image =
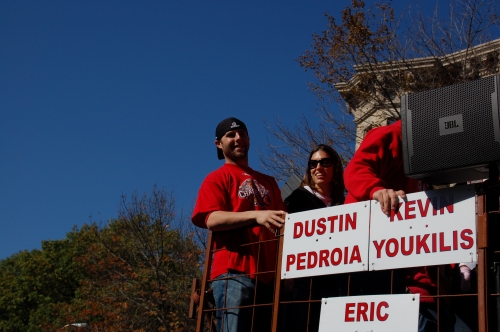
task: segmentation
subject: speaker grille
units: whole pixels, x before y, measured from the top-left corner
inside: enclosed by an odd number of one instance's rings
[[[495,132],[498,128],[498,116],[493,115],[492,93],[496,93],[495,76],[479,80],[408,95],[406,106],[411,117],[411,132],[412,136],[411,147],[413,154],[409,155],[410,173],[415,174],[441,170],[461,168],[500,161],[500,144],[495,139]],[[461,132],[443,135],[440,131],[440,119],[461,114],[463,118],[463,128]]]

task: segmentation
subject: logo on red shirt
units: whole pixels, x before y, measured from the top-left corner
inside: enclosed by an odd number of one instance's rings
[[[270,192],[263,186],[254,179],[246,179],[240,186],[238,192],[238,196],[243,199],[253,200],[253,206],[264,207],[268,207],[271,203]]]

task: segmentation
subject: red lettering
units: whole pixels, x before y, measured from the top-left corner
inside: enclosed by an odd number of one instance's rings
[[[290,266],[294,264],[295,262],[295,255],[291,254],[293,255],[287,255],[287,264],[286,271],[289,271],[290,270]]]
[[[352,255],[351,253],[351,258],[349,262],[349,264],[351,264],[356,260],[357,262],[361,262],[361,257],[358,245],[355,245],[353,248]]]
[[[430,252],[426,242],[428,238],[429,234],[425,234],[421,239],[421,235],[417,235],[416,244],[416,253],[419,254],[420,254],[422,250],[424,250],[426,254]]]
[[[415,201],[407,201],[405,205],[405,219],[412,219],[416,218],[416,216],[414,212],[415,211],[415,207],[413,206],[415,203]],[[413,212],[413,214],[410,213]]]
[[[451,250],[451,246],[445,246],[445,236],[444,232],[441,232],[439,233],[440,237],[440,250],[441,252],[445,251],[449,251]]]
[[[453,250],[458,250],[458,231],[454,230],[456,231],[453,231]]]
[[[332,250],[330,260],[332,264],[332,265],[336,266],[340,264],[342,261],[342,252],[340,248],[336,248]],[[339,259],[335,259],[335,254],[337,254],[338,258]]]
[[[312,236],[314,234],[315,226],[315,220],[314,218],[311,222],[311,229],[309,232],[308,227],[309,222],[307,219],[305,222],[305,235],[308,237]]]
[[[389,304],[385,301],[379,303],[371,302],[346,303],[345,310],[345,322],[366,321],[373,321],[376,319],[379,321],[386,321],[390,315],[387,313],[383,313],[381,310],[389,308]]]
[[[305,259],[306,253],[300,253],[298,254],[297,255],[297,270],[301,270],[305,269]]]
[[[389,314],[382,315],[381,313],[382,307],[387,308],[389,307],[388,303],[385,301],[383,301],[379,303],[377,307],[377,319],[380,321],[384,321],[388,319]]]
[[[462,248],[463,249],[471,249],[474,243],[473,237],[468,236],[473,234],[473,231],[470,229],[464,229],[463,231],[462,229],[461,236],[460,234],[462,240],[468,243],[466,245],[463,241],[460,245]]]
[[[445,196],[441,196],[440,199],[440,214],[444,214],[444,209],[445,207],[448,211],[448,213],[453,213],[454,211],[454,199],[453,194],[450,194],[449,199],[448,201]]]
[[[330,233],[334,233],[334,230],[335,220],[339,219],[338,218],[338,216],[330,216],[331,217],[328,217],[329,222],[330,220]]]
[[[318,256],[316,252],[312,251],[313,252],[308,252],[307,267],[309,269],[315,268],[317,264],[318,260]]]
[[[317,229],[318,227],[317,233],[318,235],[322,235],[326,233],[326,228],[325,224],[326,220],[325,218],[320,218],[317,222]]]
[[[437,252],[437,235],[436,233],[432,233],[431,235],[432,239],[431,243],[432,247],[432,252]]]
[[[410,235],[409,240],[409,246],[408,250],[405,248],[406,238],[404,237],[401,238],[401,251],[403,255],[407,256],[412,254],[413,250],[414,241],[414,237]]]
[[[430,198],[427,198],[426,201],[425,207],[422,206],[422,201],[420,200],[418,200],[418,204],[420,213],[422,217],[426,217],[430,203],[431,202]]]
[[[388,240],[386,246],[386,253],[388,257],[392,257],[396,256],[399,251],[399,245],[398,241],[394,238],[392,238]],[[394,248],[391,252],[391,245],[395,246],[394,247]]]
[[[385,242],[385,239],[383,239],[379,245],[378,241],[373,241],[373,243],[377,252],[377,258],[381,258],[381,251]]]
[[[357,212],[355,212],[354,211],[352,219],[351,217],[348,213],[346,216],[346,232],[350,228],[354,230],[356,229]]]
[[[302,236],[303,230],[303,226],[301,222],[297,222],[295,223],[294,224],[294,233],[293,238],[300,238]]]
[[[355,303],[346,303],[345,314],[345,322],[353,322],[356,320],[351,316],[356,313],[355,312],[354,307],[355,309]]]
[[[312,269],[324,267],[329,267],[330,265],[337,266],[341,264],[352,264],[356,262],[361,263],[362,261],[360,250],[358,245],[355,245],[351,248],[347,246],[343,248],[333,248],[331,251],[327,249],[316,251],[312,251],[295,254],[289,254],[286,258],[286,271],[289,271],[295,267],[298,270]]]
[[[356,319],[357,321],[361,321],[362,320],[361,317],[361,315],[364,321],[368,321],[368,317],[367,317],[366,313],[368,310],[368,304],[364,302],[359,302],[357,308],[357,312]]]
[[[329,266],[328,260],[330,253],[328,250],[320,250],[320,256],[319,267],[322,267],[323,265],[327,267]]]
[[[350,230],[351,229],[355,230],[357,227],[357,212],[354,212],[351,216],[351,214],[342,215],[329,216],[327,219],[330,223],[330,233],[334,233],[335,232],[336,224],[337,226],[337,231],[341,232],[345,230],[346,231]],[[317,226],[319,229],[319,220],[318,222],[318,226]]]

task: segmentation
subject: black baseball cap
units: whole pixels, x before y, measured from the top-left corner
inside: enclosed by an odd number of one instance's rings
[[[231,117],[221,121],[217,126],[216,129],[216,140],[219,140],[229,131],[237,129],[244,129],[248,134],[248,131],[246,125],[240,120],[236,118],[232,117]],[[217,148],[217,155],[219,160],[224,159],[224,155],[221,149]]]

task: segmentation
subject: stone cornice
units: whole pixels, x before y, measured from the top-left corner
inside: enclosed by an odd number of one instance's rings
[[[374,71],[380,72],[381,73],[394,71],[405,70],[409,67],[413,69],[430,68],[434,66],[437,62],[446,67],[454,64],[466,58],[468,54],[473,53],[472,57],[475,58],[483,56],[495,51],[500,51],[500,38],[492,41],[463,50],[437,57],[432,57],[434,56],[391,62],[385,62],[374,64],[355,65],[354,68],[357,73],[349,81],[336,83],[335,87],[342,96],[353,87],[360,83],[360,75]]]

